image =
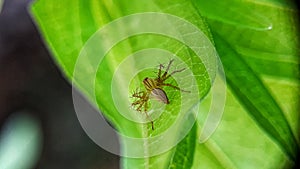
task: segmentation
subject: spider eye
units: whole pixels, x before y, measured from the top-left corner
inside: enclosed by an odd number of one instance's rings
[[[156,88],[151,91],[151,96],[152,94],[153,98],[166,104],[169,104],[169,102],[168,98],[166,94],[162,89]]]

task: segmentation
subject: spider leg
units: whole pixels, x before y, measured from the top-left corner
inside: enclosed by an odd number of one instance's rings
[[[134,97],[137,98],[142,99],[146,96],[146,92],[144,91],[135,91],[132,95],[131,97],[134,98]]]
[[[149,94],[147,92],[143,92],[143,95],[141,99],[140,100],[140,104],[138,108],[136,109],[139,111],[141,111],[143,106],[144,106],[144,111],[148,108],[145,107],[145,103],[146,105],[149,99]]]
[[[141,110],[145,102],[143,101],[145,100],[140,100],[142,101],[138,104],[140,104],[136,110],[138,111],[142,111]]]
[[[137,97],[138,99],[131,104],[134,108],[137,104],[138,105],[143,105],[144,99],[143,101],[143,97]],[[141,106],[137,107],[139,108]],[[137,109],[136,108],[136,110],[137,110]]]
[[[173,75],[173,74],[184,71],[186,68],[181,68],[183,69],[176,70],[166,76],[163,80],[163,81],[167,79]]]
[[[169,70],[171,65],[174,60],[175,59],[171,59],[163,75],[162,74],[162,79],[165,79]]]
[[[146,101],[144,105],[144,110],[147,117],[151,122],[152,128],[153,131],[154,129],[154,124],[152,118],[148,115],[147,111],[148,107],[148,105]]]
[[[137,98],[139,98],[131,104],[134,107],[138,105],[138,107],[134,110],[141,112],[143,108],[144,105],[144,111],[147,117],[151,122],[152,128],[153,131],[154,129],[154,125],[153,121],[150,116],[149,116],[147,112],[148,108],[149,93],[148,93],[144,91],[137,92],[137,91],[131,96]]]
[[[142,104],[142,100],[138,100],[134,102],[130,105],[132,106],[133,106],[133,107],[137,105]]]
[[[139,88],[136,88],[136,90],[132,92],[131,98],[136,97],[141,95],[139,94],[143,93],[137,89]]]
[[[190,93],[190,91],[188,91],[181,89],[178,87],[171,84],[165,83],[161,85],[164,86],[168,86],[178,90],[184,92]]]
[[[159,80],[161,77],[161,72],[163,67],[164,67],[161,63],[159,66],[158,77]]]
[[[142,99],[143,97],[143,95],[141,95],[138,93],[134,93],[132,96],[132,98],[138,98]]]

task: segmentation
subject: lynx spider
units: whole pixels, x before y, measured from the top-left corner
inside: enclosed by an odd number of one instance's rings
[[[187,91],[180,89],[180,88],[169,83],[165,83],[166,80],[176,73],[182,72],[186,69],[184,68],[177,70],[175,70],[169,74],[168,73],[172,63],[173,63],[174,59],[171,59],[168,64],[165,71],[161,70],[165,67],[161,64],[160,63],[159,68],[157,77],[153,79],[153,78],[146,77],[143,81],[143,84],[146,90],[147,91],[141,91],[137,89],[132,95],[132,98],[135,98],[135,101],[130,105],[135,108],[136,111],[142,112],[143,109],[146,115],[151,121],[152,126],[152,130],[154,130],[154,125],[152,120],[148,114],[147,112],[148,110],[148,101],[151,95],[154,99],[155,99],[165,104],[169,104],[170,103],[166,93],[163,89],[163,87],[167,86],[184,92],[189,92],[191,91]]]

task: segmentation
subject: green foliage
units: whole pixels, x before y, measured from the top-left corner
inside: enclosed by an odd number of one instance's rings
[[[32,12],[51,52],[68,79],[72,81],[77,59],[81,50],[90,37],[100,28],[118,18],[135,13],[148,12],[162,12],[178,16],[196,25],[214,44],[223,64],[228,84],[227,97],[223,118],[218,128],[212,137],[204,143],[199,143],[198,139],[201,129],[201,125],[195,125],[190,132],[178,145],[168,152],[153,157],[137,158],[122,158],[122,164],[123,168],[210,168],[278,168],[287,167],[293,164],[299,141],[297,105],[299,101],[299,50],[298,25],[297,10],[287,1],[266,0],[248,1],[216,1],[194,0],[190,1],[176,0],[150,0],[144,1],[134,0],[130,1],[70,0],[61,1],[55,0],[37,0],[32,7]],[[118,113],[112,102],[110,87],[114,71],[124,58],[132,53],[145,48],[160,48],[176,53],[183,61],[187,61],[194,56],[193,52],[177,41],[160,36],[148,35],[141,35],[126,39],[115,46],[107,55],[97,71],[96,82],[96,93],[102,93],[96,96],[96,103],[109,121],[117,128],[124,133],[133,136],[143,137],[161,133],[173,123],[180,107],[176,106],[181,101],[178,93],[167,90],[168,95],[172,95],[173,100],[159,119],[155,123],[157,130],[152,131],[149,123],[148,127],[131,122]],[[194,59],[187,64],[196,75],[203,75],[197,78],[200,99],[206,97],[211,86],[201,60]],[[77,80],[76,84],[87,97],[91,97],[88,87]],[[141,81],[145,75],[151,76],[152,69],[138,74],[135,81]],[[134,69],[137,59],[132,64],[127,64],[129,69]],[[81,77],[89,76],[84,68],[81,73]],[[175,132],[170,140],[171,142],[176,136]],[[130,89],[136,89],[133,82]],[[129,95],[120,91],[119,95]],[[162,59],[165,64],[167,59]],[[180,31],[186,31],[176,27]]]
[[[232,90],[241,103],[260,126],[263,129],[273,138],[293,160],[295,157],[295,149],[298,149],[296,139],[289,125],[283,112],[262,82],[260,78],[262,74],[286,78],[297,81],[299,78],[299,60],[299,43],[297,28],[296,12],[288,3],[266,2],[246,2],[232,1],[231,7],[225,11],[219,10],[211,12],[217,6],[225,6],[225,2],[218,2],[210,3],[199,1],[197,4],[198,9],[208,18],[214,38],[218,52],[222,60],[228,80],[227,81]]]
[[[1,0],[0,1],[0,13],[2,9],[2,7],[3,1]]]

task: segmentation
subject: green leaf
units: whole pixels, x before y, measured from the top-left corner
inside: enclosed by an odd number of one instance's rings
[[[194,127],[182,142],[171,150],[153,157],[137,158],[122,158],[122,168],[194,168],[287,168],[293,166],[293,160],[298,149],[297,141],[299,137],[298,129],[299,123],[298,106],[299,100],[299,52],[298,25],[297,11],[290,1],[266,0],[245,1],[233,0],[224,2],[215,0],[211,1],[197,0],[190,1],[176,0],[170,0],[124,1],[77,0],[73,1],[40,0],[33,4],[32,11],[49,48],[68,79],[71,80],[76,67],[76,61],[83,47],[98,29],[118,18],[135,13],[150,12],[163,12],[178,16],[196,25],[209,39],[215,45],[222,60],[228,82],[227,98],[222,121],[213,135],[204,144],[193,138],[201,136],[202,123],[206,114],[200,114],[197,118],[198,125]],[[211,85],[208,80],[208,73],[199,59],[186,62],[196,54],[177,40],[151,34],[140,36],[134,36],[123,40],[111,49],[97,71],[95,91],[89,88],[93,83],[90,78],[88,71],[97,66],[92,57],[82,64],[75,83],[80,90],[90,99],[92,103],[99,106],[108,120],[119,130],[127,135],[139,137],[155,136],[165,131],[175,121],[175,117],[180,115],[177,105],[183,100],[178,92],[166,89],[167,95],[170,96],[171,103],[163,114],[154,123],[156,129],[152,132],[151,125],[138,125],[123,117],[113,105],[113,99],[111,95],[112,75],[120,63],[131,54],[145,48],[157,48],[176,53],[198,77],[198,89],[202,92],[197,96],[209,102],[211,98],[209,91]],[[158,55],[162,59],[151,67],[137,74],[130,82],[129,89],[134,90],[138,87],[145,76],[155,77],[153,71],[157,71],[156,64],[163,63],[167,64],[169,58],[164,58]],[[117,79],[118,84],[122,84],[130,77],[125,73],[129,73],[143,63],[151,64],[151,59],[142,60],[134,59],[126,62],[123,76]],[[166,30],[170,31],[175,30],[187,36],[191,33],[176,24]],[[124,90],[124,85],[119,85],[120,90],[117,94],[122,98],[126,98],[131,94]],[[100,47],[119,35],[107,35],[107,41],[94,43]],[[127,31],[125,24],[114,31],[122,33]],[[173,142],[177,137],[175,132],[168,140]],[[144,150],[149,151],[150,143],[144,143]],[[186,124],[181,119],[178,131]],[[96,102],[92,98],[92,94],[96,91]],[[170,79],[170,83],[178,85],[174,79]],[[185,154],[188,162],[180,157]],[[211,105],[204,105],[205,109],[209,109]],[[175,66],[181,65],[175,61]],[[159,27],[155,22],[151,24]],[[178,77],[185,76],[181,73]],[[214,63],[212,59],[208,61]]]
[[[1,0],[0,1],[0,13],[2,9],[2,7],[3,1]]]
[[[221,56],[222,62],[224,66],[226,72],[227,80],[228,85],[232,88],[237,97],[241,100],[241,103],[245,106],[249,113],[255,120],[273,139],[277,141],[284,151],[293,159],[295,159],[295,150],[297,150],[297,144],[290,127],[282,111],[270,94],[261,81],[242,59],[233,51],[227,43],[216,34],[214,34],[215,40],[216,45]]]
[[[142,5],[140,1],[133,1],[126,3],[127,1],[110,2],[104,1],[88,1],[84,0],[70,1],[54,1],[40,0],[33,4],[32,11],[54,56],[69,80],[74,80],[76,86],[90,99],[93,104],[97,104],[107,119],[123,134],[132,137],[141,137],[156,136],[164,132],[176,122],[181,125],[175,126],[176,132],[188,124],[192,127],[192,121],[194,121],[194,117],[190,117],[188,112],[202,98],[206,96],[210,89],[210,80],[214,76],[208,77],[208,72],[203,63],[192,49],[193,47],[186,46],[177,40],[158,35],[146,34],[133,36],[123,40],[111,48],[99,66],[95,58],[113,39],[118,39],[122,32],[127,32],[126,27],[128,22],[120,23],[120,27],[116,27],[116,30],[111,29],[105,34],[108,38],[102,41],[96,40],[98,35],[96,31],[100,28],[105,28],[104,25],[120,17],[140,12],[163,12],[178,16],[192,23],[209,37],[211,37],[206,24],[191,3],[180,0],[174,1],[144,1]],[[141,83],[145,77],[156,77],[153,71],[157,71],[157,67],[159,63],[167,64],[172,56],[167,54],[163,55],[154,51],[147,58],[140,60],[137,56],[132,59],[127,59],[132,53],[151,48],[163,49],[176,54],[187,66],[183,66],[176,58],[170,70],[186,68],[192,72],[193,77],[184,72],[174,75],[174,77],[180,80],[184,90],[192,90],[189,94],[180,93],[171,88],[164,89],[170,100],[163,113],[154,122],[155,130],[152,130],[150,123],[146,125],[134,122],[119,114],[130,105],[127,100],[131,93],[127,91],[126,86],[130,82],[129,90],[133,91],[137,88],[143,88]],[[164,154],[153,157],[147,157],[139,160],[135,159],[124,158],[124,167],[133,166],[141,166],[155,168],[155,166],[168,165],[172,155],[172,150]],[[172,27],[176,32],[180,32],[184,40],[191,39],[190,44],[192,46],[195,41],[192,37],[197,37],[192,30],[185,29],[184,25],[171,25],[164,31],[172,33]],[[202,50],[208,56],[205,62],[213,66],[215,62],[214,54],[214,48],[206,36],[199,39],[204,45]],[[143,151],[155,151],[155,141],[142,143],[144,146]],[[164,139],[171,143],[179,139],[178,133],[174,132]],[[130,75],[140,67],[139,65],[151,66],[149,68],[140,72],[132,78]],[[84,48],[84,52],[93,51],[92,55],[81,57],[79,52]],[[144,27],[159,26],[145,20],[142,25],[148,25]],[[120,74],[115,78],[115,72],[121,65],[124,65]],[[119,109],[113,104],[116,99],[119,100],[118,105],[124,106]],[[190,9],[189,12],[178,12],[183,7]],[[138,116],[135,112],[125,117],[135,118]],[[197,85],[189,82],[191,78],[195,78]],[[177,85],[173,78],[166,82]],[[91,72],[97,72],[95,81],[94,78]],[[214,75],[216,70],[208,68]],[[123,147],[124,152],[132,151]],[[97,93],[94,101],[93,99],[93,93]],[[185,94],[190,99],[183,99]],[[182,103],[188,104],[182,107]],[[197,89],[199,92],[192,92]],[[92,87],[95,83],[95,89]]]
[[[193,163],[193,159],[196,145],[197,127],[197,126],[195,123],[193,127],[187,136],[175,147],[174,153],[172,156],[171,161],[170,159],[169,169],[182,169],[191,168]]]
[[[165,168],[172,169],[176,168],[181,169],[187,169],[192,167],[196,144],[197,136],[197,125],[193,125],[193,127],[189,133],[176,147],[169,151],[158,156],[155,156],[148,159],[137,158],[123,158],[122,162],[122,166],[125,168]]]
[[[232,47],[251,67],[257,74],[266,74],[276,76],[299,79],[299,55],[300,51],[299,46],[299,38],[294,38],[299,36],[298,26],[299,22],[297,15],[297,10],[291,1],[260,0],[250,1],[245,1],[231,0],[230,4],[230,8],[228,8],[228,2],[215,0],[211,2],[201,0],[196,2],[195,3],[201,13],[207,17],[212,30],[216,32],[228,42]]]
[[[210,2],[200,1],[195,2],[198,8],[208,19],[213,33],[216,46],[223,63],[227,78],[227,82],[237,97],[257,123],[270,137],[276,141],[283,150],[289,155],[291,159],[295,159],[296,150],[299,148],[296,141],[298,137],[298,133],[293,133],[284,113],[272,96],[260,77],[263,74],[288,78],[293,79],[299,79],[299,38],[293,38],[298,36],[297,28],[298,22],[295,9],[291,8],[291,4],[287,3],[280,3],[273,1],[268,1],[264,2],[258,1],[244,1],[242,2],[233,0],[230,4],[231,8],[227,8],[227,3],[219,1]]]
[[[203,169],[207,168],[226,169],[228,168],[233,169],[246,168],[244,169],[259,168],[289,168],[293,163],[276,144],[273,140],[269,138],[261,128],[257,126],[256,122],[250,117],[248,112],[240,102],[234,95],[232,89],[227,89],[226,104],[224,111],[222,120],[217,130],[212,137],[202,144],[197,144],[194,159],[193,169]]]

